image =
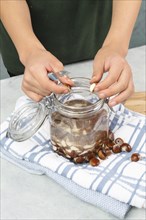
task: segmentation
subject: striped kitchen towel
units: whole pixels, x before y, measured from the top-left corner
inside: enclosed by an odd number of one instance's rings
[[[49,138],[49,120],[46,120],[40,129],[28,140],[21,142],[16,142],[11,139],[6,137],[6,133],[9,122],[9,117],[1,126],[1,134],[0,132],[1,148],[2,154],[11,161],[14,161],[22,166],[22,161],[25,168],[25,164],[31,164],[30,167],[38,166],[40,171],[45,173],[49,172],[69,182],[89,192],[94,195],[100,193],[118,202],[122,205],[127,205],[125,211],[130,206],[134,206],[139,208],[146,207],[145,198],[146,200],[145,190],[146,192],[145,175],[146,172],[145,165],[146,158],[145,157],[137,162],[131,162],[130,157],[133,152],[137,152],[143,155],[146,155],[146,138],[145,134],[146,130],[145,118],[143,115],[127,110],[123,105],[119,105],[114,108],[116,113],[110,113],[110,130],[114,132],[115,137],[120,137],[132,146],[132,151],[128,153],[124,152],[112,155],[107,159],[101,162],[98,167],[93,167],[88,164],[75,164],[52,151],[51,144]],[[30,101],[27,97],[21,97],[16,104],[16,108],[25,103]],[[78,198],[81,198],[79,190]],[[122,217],[126,214],[122,214],[118,217]],[[91,197],[88,202],[92,203]],[[114,215],[118,216],[118,214],[113,213]]]

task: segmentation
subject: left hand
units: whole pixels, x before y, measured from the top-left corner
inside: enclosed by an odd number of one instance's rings
[[[100,98],[104,98],[113,96],[115,96],[110,99],[109,104],[111,107],[123,102],[134,93],[134,86],[131,69],[129,65],[125,59],[117,50],[112,48],[108,46],[105,46],[98,51],[94,59],[93,66],[93,76],[91,80],[91,83],[97,83],[97,84],[94,90],[97,91]],[[105,72],[109,72],[108,73],[105,79],[101,81],[102,77]]]

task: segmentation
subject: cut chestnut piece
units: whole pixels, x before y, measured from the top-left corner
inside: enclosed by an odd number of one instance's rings
[[[93,92],[96,85],[96,83],[92,83],[90,86],[90,92]]]
[[[69,84],[65,83],[62,84],[67,87],[67,88],[70,93],[71,87]]]
[[[121,147],[121,151],[130,152],[132,149],[130,145],[126,143],[124,143],[119,147]]]
[[[118,144],[114,144],[116,145],[113,145],[112,149],[113,153],[120,153],[121,152],[121,148]]]
[[[121,146],[124,142],[121,138],[116,138],[115,141],[115,143]]]
[[[98,166],[100,164],[100,160],[95,157],[92,158],[92,160],[91,158],[89,162],[91,166]]]

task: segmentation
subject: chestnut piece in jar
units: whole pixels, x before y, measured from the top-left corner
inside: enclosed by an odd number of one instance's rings
[[[114,141],[114,133],[109,130],[108,138],[112,141]]]

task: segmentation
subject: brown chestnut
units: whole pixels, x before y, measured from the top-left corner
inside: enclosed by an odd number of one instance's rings
[[[70,152],[68,152],[68,155],[72,158],[73,158],[77,157],[77,153],[73,150]]]
[[[130,152],[132,149],[130,145],[126,143],[124,143],[119,147],[121,147],[121,151],[123,151]]]
[[[105,151],[104,151],[106,155],[106,156],[110,156],[112,153],[113,152],[109,149],[105,149]]]
[[[100,160],[95,157],[91,158],[89,162],[91,166],[98,166],[100,164]]]
[[[102,140],[100,139],[96,141],[95,148],[99,148],[102,144]]]
[[[118,144],[114,144],[116,145],[113,145],[112,149],[113,153],[120,153],[121,151],[121,149],[119,145]]]
[[[115,143],[121,146],[124,142],[121,138],[116,138],[115,141]]]
[[[79,156],[79,157],[74,158],[74,162],[77,163],[81,163],[85,162],[85,158],[83,156]]]
[[[132,162],[136,162],[139,161],[141,157],[139,153],[133,153],[131,156],[131,160]]]
[[[95,157],[95,153],[91,152],[88,152],[86,156],[86,160],[89,161],[91,161],[89,160]]]
[[[99,148],[98,153],[98,157],[103,160],[106,159],[106,155],[101,148],[100,150]]]
[[[113,146],[115,144],[113,140],[112,142],[109,138],[107,145],[111,150]]]

